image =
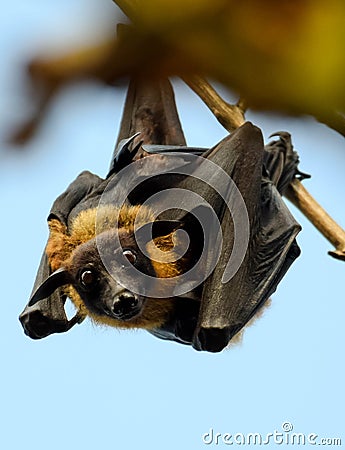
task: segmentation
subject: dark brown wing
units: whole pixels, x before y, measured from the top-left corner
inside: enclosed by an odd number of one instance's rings
[[[59,333],[67,331],[77,323],[81,322],[84,318],[78,315],[78,314],[68,321],[65,311],[64,306],[66,299],[61,290],[57,290],[50,296],[32,306],[26,305],[19,318],[26,334],[33,339],[39,339],[54,333]],[[69,219],[74,209],[87,197],[96,190],[103,180],[94,174],[85,171],[78,176],[69,186],[64,193],[59,196],[53,204],[48,219],[56,219],[68,227]],[[46,253],[44,250],[39,266],[32,292],[33,294],[37,289],[49,276],[52,273]]]

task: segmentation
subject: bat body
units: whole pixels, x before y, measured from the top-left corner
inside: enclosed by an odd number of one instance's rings
[[[248,122],[211,149],[187,148],[177,113],[172,90],[167,81],[150,84],[135,80],[130,84],[117,145],[107,177],[103,179],[89,172],[83,172],[53,204],[48,220],[50,235],[40,265],[30,300],[20,317],[25,333],[36,340],[53,333],[66,331],[89,315],[95,322],[122,328],[144,328],[157,337],[191,345],[196,349],[214,352],[221,351],[265,303],[299,253],[295,238],[300,228],[282,201],[281,194],[295,175],[304,176],[297,170],[298,158],[292,148],[289,134],[281,134],[279,142],[269,144],[265,151],[260,130]],[[71,298],[77,309],[76,316],[68,321],[64,309],[66,297]],[[186,205],[185,196],[174,202],[181,191],[194,193],[192,204]],[[158,207],[165,202],[169,206],[161,211]]]

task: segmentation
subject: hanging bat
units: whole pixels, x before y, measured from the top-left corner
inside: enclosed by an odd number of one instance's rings
[[[156,82],[132,80],[129,87],[118,139],[107,177],[103,179],[89,172],[82,172],[55,201],[48,216],[49,238],[41,260],[30,300],[20,317],[25,333],[33,339],[39,339],[54,333],[65,332],[88,316],[97,323],[122,328],[142,328],[159,338],[192,345],[196,350],[220,352],[263,306],[300,252],[295,239],[300,229],[280,196],[294,177],[306,177],[298,169],[298,155],[293,149],[289,133],[278,133],[279,140],[271,143],[265,148],[260,130],[248,122],[210,149],[187,147],[176,109],[172,88],[167,80]],[[77,308],[77,314],[69,321],[63,307],[68,296]],[[185,205],[185,195],[178,199],[173,196],[183,192],[193,192],[192,201]],[[169,205],[161,211],[161,203]]]

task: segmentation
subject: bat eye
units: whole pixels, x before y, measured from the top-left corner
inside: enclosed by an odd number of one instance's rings
[[[135,253],[131,250],[127,249],[123,251],[123,254],[131,264],[135,264],[137,257]]]
[[[89,269],[82,271],[80,278],[81,282],[84,287],[91,287],[94,283],[96,279],[94,272]]]

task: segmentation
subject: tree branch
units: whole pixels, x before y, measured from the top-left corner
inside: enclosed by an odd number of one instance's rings
[[[323,235],[325,238],[335,246],[335,250],[328,252],[331,256],[338,259],[345,260],[345,232],[329,215],[309,193],[298,179],[294,179],[291,183],[285,196],[298,208]],[[200,77],[195,76],[184,80],[192,89],[204,102],[222,125],[230,132],[239,127],[245,120],[244,114],[246,107],[246,102],[242,99],[235,105],[230,105],[223,100],[207,81]]]
[[[290,184],[285,195],[310,221],[323,235],[326,239],[334,245],[335,250],[329,252],[330,255],[338,259],[345,260],[345,232],[310,194],[299,180],[295,179]]]
[[[113,0],[113,1],[123,12],[128,18],[132,20],[135,16],[135,12],[138,11],[137,5],[138,1],[136,0]]]
[[[236,105],[232,105],[224,101],[209,83],[201,77],[197,76],[182,77],[182,79],[204,102],[224,128],[231,132],[235,130],[245,122],[245,118],[244,114],[245,110],[245,106],[243,100],[239,101]]]

